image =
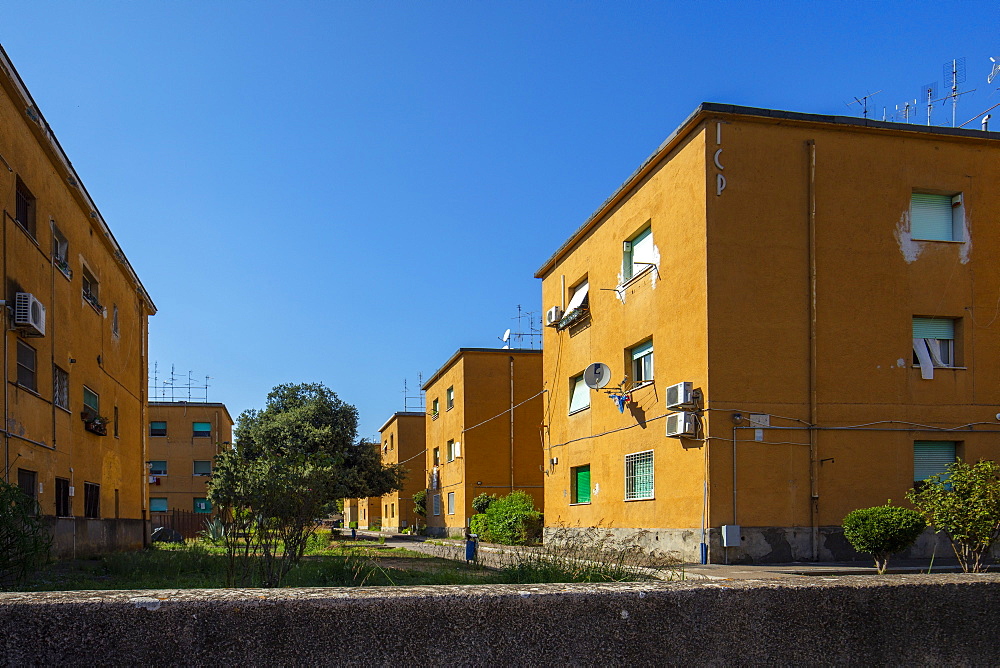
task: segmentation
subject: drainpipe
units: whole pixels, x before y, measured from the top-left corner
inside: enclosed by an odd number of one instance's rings
[[[817,561],[819,557],[819,521],[818,463],[818,434],[816,429],[818,400],[817,394],[817,291],[816,248],[816,151],[815,140],[811,139],[807,141],[809,157],[808,212],[809,296],[809,427],[810,522],[811,526],[811,542],[812,560]]]
[[[510,417],[509,421],[510,437],[510,470],[511,480],[510,484],[511,492],[514,492],[514,356],[509,356],[510,372]]]

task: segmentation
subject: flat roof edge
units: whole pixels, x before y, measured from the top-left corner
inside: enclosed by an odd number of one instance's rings
[[[520,354],[540,354],[544,351],[540,349],[516,349],[494,348],[460,348],[421,386],[420,390],[425,390],[432,384],[465,353],[497,353]]]

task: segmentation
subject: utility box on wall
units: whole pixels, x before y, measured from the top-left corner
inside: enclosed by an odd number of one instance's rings
[[[738,525],[723,525],[721,528],[721,538],[723,547],[739,547],[741,544],[741,527]]]

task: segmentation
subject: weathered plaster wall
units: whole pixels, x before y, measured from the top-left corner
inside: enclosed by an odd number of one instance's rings
[[[995,629],[1000,617],[1000,575],[935,575],[796,579],[789,581],[728,581],[593,585],[463,586],[351,589],[142,591],[0,594],[0,665],[92,665],[96,663],[159,665],[432,665],[439,662],[449,665],[995,665],[1000,657]],[[401,629],[400,633],[384,634],[386,627]]]

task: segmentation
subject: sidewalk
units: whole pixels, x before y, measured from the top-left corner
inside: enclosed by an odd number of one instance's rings
[[[834,577],[844,575],[873,575],[877,572],[871,560],[836,562],[799,562],[780,564],[684,564],[682,568],[686,579],[739,580],[778,579],[795,579],[805,577]],[[465,561],[465,540],[453,539],[358,530],[358,535],[373,537],[385,536],[387,545],[405,548],[437,557]],[[926,574],[931,566],[930,560],[900,560],[890,561],[888,573]],[[932,571],[936,573],[961,571],[956,559],[937,558],[934,562]],[[484,543],[480,547],[480,562],[489,565],[489,552],[500,549],[511,549],[507,546],[493,546]]]

